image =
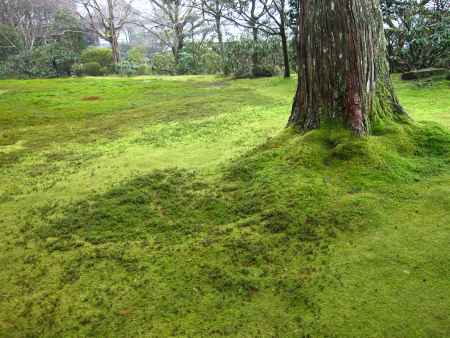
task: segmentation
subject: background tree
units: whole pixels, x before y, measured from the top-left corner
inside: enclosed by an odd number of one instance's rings
[[[333,123],[341,123],[359,136],[370,132],[372,124],[379,119],[394,118],[404,113],[397,100],[390,79],[387,60],[382,18],[378,0],[300,0],[299,31],[299,73],[298,86],[289,123],[304,131],[320,127],[320,125],[329,121]]]
[[[392,70],[397,71],[401,71],[424,68],[434,66],[445,66],[449,64],[450,58],[450,2],[445,0],[381,0],[381,6],[383,13],[383,19],[386,27],[385,31],[388,43],[388,51],[389,59]]]
[[[22,47],[30,53],[36,45],[45,43],[48,38],[54,16],[59,10],[73,11],[73,7],[69,1],[65,0],[0,0],[0,23],[12,27],[20,36]]]
[[[217,37],[219,48],[219,52],[221,59],[221,67],[223,74],[228,74],[230,70],[226,67],[225,54],[225,50],[223,32],[223,20],[224,14],[226,10],[226,4],[224,0],[201,0],[197,2],[194,2],[194,6],[196,6],[201,12],[205,21],[208,22],[212,22]]]
[[[264,25],[266,29],[272,31],[274,35],[279,35],[281,40],[282,49],[284,66],[284,77],[286,78],[290,77],[290,70],[288,38],[287,28],[287,24],[289,19],[289,12],[287,6],[287,0],[272,0],[268,3],[263,3],[266,13],[270,20],[268,24]]]
[[[132,5],[133,0],[76,0],[79,5],[84,9],[84,13],[81,14],[84,20],[86,21],[88,29],[90,30],[101,38],[109,42],[111,46],[114,64],[118,63],[120,59],[119,40],[120,33],[123,31],[126,25],[135,23],[134,16],[136,13]]]
[[[16,54],[20,52],[22,48],[22,41],[20,35],[17,30],[13,27],[5,24],[0,24],[0,61],[6,60],[10,56]]]
[[[287,25],[292,33],[292,44],[294,48],[294,53],[295,65],[299,64],[298,63],[298,57],[297,53],[298,47],[298,38],[299,38],[298,34],[299,22],[298,24],[299,9],[298,5],[299,1],[297,0],[289,0],[288,12],[287,19],[288,17],[287,24]]]
[[[85,48],[86,48],[87,44],[81,23],[79,18],[75,17],[72,13],[65,10],[59,10],[55,15],[49,29],[49,35],[51,38],[53,43],[55,43],[65,47],[65,48],[74,52],[79,53]]]
[[[75,8],[69,0],[19,0],[15,1],[5,0],[0,0],[0,7],[2,11],[0,15],[0,57],[2,61],[2,73],[34,77],[39,76],[46,77],[70,75],[71,66],[77,61],[81,50],[85,47],[84,36],[80,23],[75,16]]]
[[[266,14],[266,7],[258,0],[231,0],[226,3],[228,9],[224,17],[231,22],[240,27],[250,30],[254,45],[252,57],[252,73],[255,77],[258,72],[259,61],[258,60],[258,47],[257,49],[259,33],[262,26],[262,21]]]
[[[148,31],[156,37],[166,46],[171,49],[175,60],[175,65],[178,66],[180,62],[181,52],[184,46],[186,37],[197,34],[204,23],[200,14],[192,0],[149,0],[152,10],[150,14],[145,17],[146,22],[144,25]]]

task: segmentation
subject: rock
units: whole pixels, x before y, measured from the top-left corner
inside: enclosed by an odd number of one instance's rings
[[[445,70],[447,69],[439,68],[425,68],[427,69],[416,70],[404,73],[401,75],[401,79],[404,80],[414,80],[421,79],[438,75],[445,75],[447,71]]]

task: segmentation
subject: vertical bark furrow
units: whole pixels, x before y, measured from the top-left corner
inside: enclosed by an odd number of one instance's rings
[[[389,76],[382,20],[378,0],[299,0],[300,9],[299,18],[299,75],[298,86],[289,122],[304,130],[317,128],[326,121],[338,121],[359,135],[370,133],[371,124],[378,118],[394,117],[402,111],[395,96]]]

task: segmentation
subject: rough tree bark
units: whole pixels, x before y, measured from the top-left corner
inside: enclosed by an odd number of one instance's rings
[[[225,48],[223,38],[222,28],[222,24],[221,19],[222,19],[221,15],[216,14],[214,17],[215,21],[215,27],[217,35],[219,46],[220,55],[221,61],[221,68],[224,75],[228,75],[229,73],[228,69],[226,65],[225,54]]]
[[[184,46],[184,41],[185,35],[184,30],[184,26],[182,23],[178,23],[174,25],[174,40],[172,48],[172,50],[174,57],[175,61],[175,65],[178,66],[180,62],[181,52]]]
[[[383,29],[383,23],[378,0],[299,0],[300,9],[299,18],[299,75],[298,86],[289,123],[304,131],[319,128],[321,124],[328,122],[341,123],[358,135],[369,134],[373,123],[378,119],[389,118],[393,119],[405,114],[398,101],[393,89],[389,74],[389,68],[386,56],[386,46]]]
[[[288,47],[287,35],[286,35],[284,20],[283,22],[283,26],[280,27],[280,34],[282,45],[283,56],[284,70],[284,78],[289,78],[290,76],[289,54]]]
[[[286,30],[287,25],[286,22],[287,17],[286,4],[286,0],[281,0],[277,1],[274,1],[274,6],[277,12],[278,12],[279,20],[277,20],[268,12],[270,16],[274,19],[275,23],[278,25],[280,38],[281,37],[284,68],[284,78],[289,78],[290,76],[289,54],[288,37]]]
[[[118,41],[118,36],[115,25],[114,9],[114,5],[112,1],[113,0],[108,0],[107,2],[108,6],[109,32],[110,37],[109,42],[111,46],[113,63],[114,65],[118,63],[120,60],[120,55]]]
[[[120,59],[120,54],[118,40],[116,32],[113,30],[115,29],[111,29],[112,32],[111,33],[112,36],[109,42],[111,46],[112,54],[112,58],[113,64],[115,64],[119,63]]]
[[[258,30],[256,27],[256,23],[253,24],[252,32],[252,36],[254,47],[251,58],[252,62],[252,73],[255,77],[258,73],[258,67],[259,63],[258,58]]]

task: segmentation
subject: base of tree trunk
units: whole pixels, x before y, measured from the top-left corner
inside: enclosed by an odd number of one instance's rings
[[[288,121],[288,126],[293,126],[303,132],[319,128],[323,125],[335,125],[339,124],[344,128],[350,129],[357,135],[365,135],[369,134],[375,125],[384,120],[399,121],[409,120],[408,114],[395,98],[394,100],[392,94],[392,89],[381,84],[377,87],[377,92],[372,99],[372,105],[370,117],[364,119],[361,115],[356,119],[347,119],[346,114],[334,113],[330,112],[326,114],[315,113],[311,114],[301,110],[303,106],[298,102],[301,96],[299,92],[300,86],[297,87],[297,91],[295,95],[290,117]]]
[[[387,60],[383,24],[378,0],[300,0],[299,37],[298,51],[299,55],[299,73],[298,86],[288,124],[294,125],[299,129],[305,131],[318,128],[325,123],[341,123],[343,127],[350,129],[357,135],[368,135],[373,125],[380,119],[399,119],[406,116],[395,94],[389,74],[389,66]]]

